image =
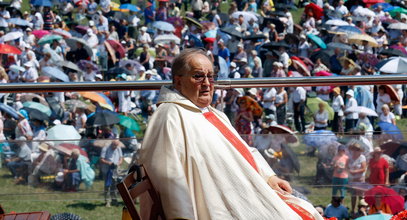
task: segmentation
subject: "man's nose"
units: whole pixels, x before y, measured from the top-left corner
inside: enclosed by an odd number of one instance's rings
[[[209,78],[210,77],[206,76],[203,81],[202,83],[205,85],[210,85],[211,84],[209,80]]]

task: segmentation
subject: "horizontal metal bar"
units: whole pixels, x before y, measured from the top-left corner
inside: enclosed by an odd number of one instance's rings
[[[295,77],[273,78],[255,78],[233,79],[228,79],[218,80],[215,84],[216,89],[244,88],[256,88],[279,87],[306,86],[328,86],[372,85],[397,84],[407,84],[407,74],[403,75],[391,75],[369,76],[347,76],[325,77]],[[91,91],[107,91],[130,90],[157,90],[164,85],[171,85],[172,82],[168,80],[162,81],[157,81],[151,80],[149,81],[102,82],[79,82],[57,83],[12,83],[0,84],[0,93],[36,92],[58,92]]]

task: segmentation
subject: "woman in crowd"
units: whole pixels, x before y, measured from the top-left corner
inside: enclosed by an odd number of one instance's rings
[[[284,87],[278,87],[277,92],[275,98],[276,116],[277,120],[277,124],[282,125],[286,124],[285,123],[286,117],[286,104],[288,101],[288,95]]]
[[[372,153],[372,157],[369,162],[368,167],[369,172],[370,174],[368,180],[369,184],[384,185],[388,185],[389,183],[389,165],[387,161],[382,157],[382,151],[380,147],[375,147],[373,152]]]
[[[396,125],[395,116],[390,110],[389,106],[387,104],[383,104],[381,108],[382,110],[381,114],[379,116],[379,122],[385,122],[390,123],[394,125]]]
[[[249,106],[245,97],[243,97],[239,99],[238,98],[239,110],[235,120],[236,130],[242,135],[244,140],[250,145],[251,145],[251,139],[250,134],[252,134],[252,126],[251,124],[254,120],[253,115]]]
[[[314,120],[315,126],[314,130],[326,130],[326,129],[328,125],[328,121],[329,117],[327,109],[326,111],[325,108],[324,103],[319,103],[319,109],[314,115]]]
[[[365,181],[365,175],[367,168],[366,158],[363,154],[364,149],[357,143],[352,143],[348,148],[350,152],[350,155],[347,168],[348,168],[349,172],[349,181],[351,197],[351,214],[355,214],[355,209],[358,201],[363,198],[363,191],[353,188],[351,187],[353,186],[357,187],[362,185]]]
[[[346,154],[345,149],[346,151],[346,146],[342,145],[338,146],[337,154],[335,156],[332,161],[332,165],[334,170],[333,172],[332,185],[332,196],[336,196],[339,190],[340,195],[338,195],[342,198],[344,198],[346,194],[346,186],[348,183],[348,175],[347,166],[349,158]]]

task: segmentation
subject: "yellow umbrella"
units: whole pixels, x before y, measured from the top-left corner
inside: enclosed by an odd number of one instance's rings
[[[363,45],[363,41],[367,41],[369,46],[373,47],[377,47],[379,46],[376,40],[372,37],[366,34],[354,34],[348,38],[348,42],[351,44],[356,44]]]
[[[307,98],[307,102],[306,105],[310,112],[314,115],[319,109],[319,103],[323,103],[324,104],[324,108],[328,113],[329,120],[333,120],[334,116],[334,111],[332,107],[326,102],[318,97],[314,97],[316,98]]]

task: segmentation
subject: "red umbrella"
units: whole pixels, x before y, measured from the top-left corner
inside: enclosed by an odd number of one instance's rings
[[[404,198],[397,193],[397,192],[390,188],[382,186],[377,186],[365,192],[365,200],[370,206],[375,205],[375,201],[377,196],[381,196],[382,200],[381,201],[389,206],[393,214],[397,213],[403,210],[404,210]]]
[[[308,66],[312,68],[314,67],[314,63],[307,57],[305,57],[299,56],[300,59]]]
[[[379,3],[383,3],[386,1],[382,0],[363,0],[364,4],[365,2],[366,8],[368,8],[373,5]]]
[[[119,53],[120,57],[120,58],[124,58],[125,56],[125,49],[118,41],[112,40],[106,40],[112,47],[115,51]]]
[[[385,88],[385,92],[390,96],[391,100],[399,103],[400,102],[400,98],[395,89],[390,85],[381,85]]]
[[[293,67],[299,71],[301,71],[305,76],[309,76],[311,75],[309,70],[307,66],[299,57],[293,56],[291,58]]]
[[[39,39],[46,35],[50,34],[50,32],[46,30],[34,30],[32,33],[35,37]]]
[[[308,4],[305,8],[304,12],[307,13],[310,11],[313,13],[313,17],[318,20],[323,16],[323,9],[317,5],[313,3],[309,3],[311,4]]]
[[[294,143],[298,142],[298,139],[295,134],[290,128],[283,125],[271,125],[269,128],[270,132],[274,134],[282,134],[286,136],[286,139],[288,143]]]
[[[66,154],[69,155],[71,154],[73,149],[77,149],[79,150],[81,155],[86,156],[84,157],[88,158],[88,156],[87,152],[82,149],[78,146],[73,144],[66,143],[62,143],[55,147],[58,151],[62,151],[61,152]]]
[[[0,44],[0,54],[15,54],[20,55],[22,52],[17,48],[13,46],[6,44]]]

